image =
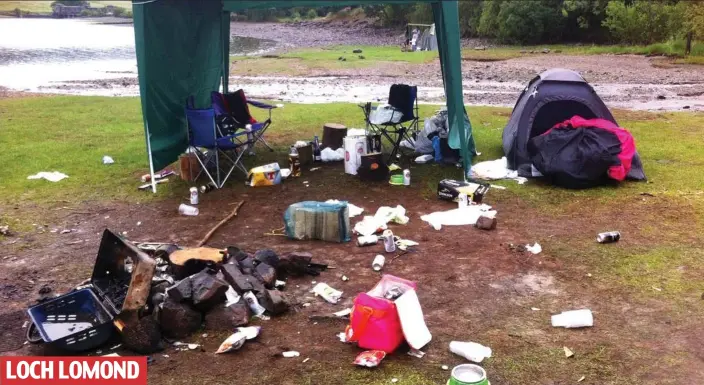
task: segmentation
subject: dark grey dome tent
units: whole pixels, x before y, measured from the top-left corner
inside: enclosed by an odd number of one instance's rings
[[[607,120],[617,124],[612,114],[593,89],[579,73],[566,69],[555,68],[547,70],[534,78],[530,81],[519,97],[513,109],[510,119],[503,132],[503,147],[509,168],[517,170],[519,175],[528,177],[533,176],[533,169],[528,150],[528,144],[530,139],[535,136],[541,135],[557,124],[569,119],[576,115],[586,119],[593,119],[598,118]],[[633,159],[633,165],[628,175],[630,179],[644,180],[645,176],[637,152]]]

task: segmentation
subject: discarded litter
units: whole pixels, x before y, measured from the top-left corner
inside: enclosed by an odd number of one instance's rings
[[[385,258],[383,255],[379,254],[377,255],[376,255],[372,263],[372,267],[374,271],[380,271],[383,267],[385,262]]]
[[[102,159],[103,164],[112,164],[114,163],[114,159],[112,157],[105,155]]]
[[[31,180],[38,179],[45,179],[51,182],[57,182],[65,178],[68,178],[68,175],[65,174],[57,171],[52,171],[54,172],[40,172],[36,174],[28,176],[27,179]]]
[[[356,365],[370,368],[378,366],[387,354],[383,351],[377,350],[367,350],[369,351],[364,351],[357,355],[353,363]]]
[[[324,162],[329,162],[342,161],[345,157],[345,153],[344,148],[338,148],[337,150],[333,150],[329,147],[325,147],[321,152],[321,160]]]
[[[61,235],[70,233],[73,231],[70,229],[65,229],[61,231],[60,234],[63,234]]]
[[[573,350],[572,352],[568,347],[564,346],[563,348],[566,358],[570,358],[570,357],[574,356]]]
[[[252,187],[269,186],[276,185],[281,183],[281,169],[278,163],[272,163],[252,168],[248,173],[246,185]]]
[[[551,319],[553,327],[576,328],[587,327],[593,327],[593,315],[590,309],[581,309],[580,310],[566,311],[556,315],[552,315]]]
[[[373,245],[377,244],[379,237],[375,235],[369,235],[367,236],[362,236],[358,237],[357,244],[360,247]]]
[[[423,351],[415,349],[410,349],[407,354],[414,357],[419,358],[423,358],[425,354]]]
[[[199,213],[199,209],[195,207],[184,204],[180,204],[178,210],[181,215],[192,216],[197,216]]]
[[[230,336],[223,342],[215,353],[218,354],[229,352],[241,348],[247,340],[251,340],[257,337],[260,333],[262,327],[256,326],[250,327],[238,327],[235,333]]]
[[[600,233],[598,234],[596,239],[598,243],[610,243],[617,242],[619,241],[621,236],[620,232],[616,231],[609,231],[611,232],[606,232]]]
[[[347,204],[349,217],[350,218],[360,215],[363,213],[364,209],[353,204],[348,202],[344,202],[334,199],[330,199],[326,201],[325,202],[325,203],[329,203],[336,204],[345,203]]]
[[[542,249],[541,245],[536,242],[534,245],[528,245],[530,244],[525,245],[526,250],[532,253],[533,254],[539,254],[542,250]]]
[[[344,274],[341,278],[342,281],[349,281],[349,277],[348,277],[345,275]]]
[[[577,381],[578,383],[581,382],[586,379],[586,376],[584,376],[580,377]]]
[[[287,209],[284,215],[284,222],[286,235],[291,239],[303,240],[314,239],[322,240],[332,242],[346,242],[350,240],[350,231],[349,210],[347,202],[333,203],[329,203],[313,201],[305,201],[291,204]]]
[[[393,383],[397,383],[399,380],[396,378],[392,378],[391,381]]]
[[[503,158],[490,161],[479,162],[479,163],[472,165],[471,171],[471,175],[473,178],[489,180],[508,179],[516,180],[520,184],[526,183],[527,179],[519,176],[517,171],[508,169],[508,163],[506,157],[501,157]]]
[[[406,239],[402,239],[398,237],[395,237],[395,243],[397,248],[405,252],[408,248],[419,245],[419,243],[411,240]]]
[[[432,160],[433,160],[433,155],[428,154],[424,154],[426,155],[423,155],[416,157],[414,161],[419,164],[424,164]]]
[[[452,341],[449,345],[450,351],[453,353],[463,357],[473,362],[480,363],[486,358],[490,358],[492,354],[491,348],[485,346],[474,342],[468,342]]]
[[[531,310],[535,311],[539,311],[542,309],[535,307],[531,307]]]
[[[480,216],[494,217],[496,215],[496,211],[491,209],[491,206],[484,204],[479,205],[471,205],[466,208],[437,212],[421,216],[421,220],[427,222],[436,230],[440,230],[443,225],[449,226],[452,225],[474,225]]]
[[[442,365],[441,368],[443,370],[449,370],[449,366],[446,365]]]
[[[319,283],[313,288],[312,292],[318,296],[320,296],[328,302],[334,304],[336,304],[340,299],[343,293],[343,292],[334,289],[325,283]]]
[[[147,190],[152,188],[152,183],[146,183],[139,186],[138,185],[138,190]],[[166,183],[170,180],[166,179],[159,179],[155,181],[155,184],[159,184]]]
[[[303,360],[302,363],[305,363],[309,361],[310,359],[311,358],[307,358]]]
[[[382,237],[384,244],[385,251],[388,253],[391,253],[396,251],[396,246],[393,233],[391,230],[388,229],[383,232]]]
[[[411,281],[385,274],[372,290],[366,293],[360,293],[354,300],[354,306],[346,333],[346,341],[357,343],[360,348],[367,349],[380,350],[390,354],[405,340],[413,349],[421,349],[431,338],[423,317],[415,292],[416,284]],[[381,312],[371,318],[364,315],[370,312]]]
[[[332,314],[338,317],[347,317],[351,314],[352,310],[351,308],[348,308],[334,313]]]
[[[285,358],[289,358],[298,357],[300,356],[300,353],[297,351],[285,351],[287,352],[282,352],[282,356]]]
[[[470,364],[462,364],[452,368],[451,377],[447,384],[454,385],[470,384],[475,385],[489,385],[487,378],[486,371],[478,365]]]

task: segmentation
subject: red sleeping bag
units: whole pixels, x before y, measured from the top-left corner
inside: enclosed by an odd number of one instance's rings
[[[623,181],[630,171],[636,150],[633,137],[626,129],[618,127],[615,123],[604,119],[585,119],[579,116],[573,116],[572,118],[556,125],[543,134],[530,139],[528,149],[533,165],[547,178],[557,185],[570,188],[584,188],[603,184],[609,180]]]

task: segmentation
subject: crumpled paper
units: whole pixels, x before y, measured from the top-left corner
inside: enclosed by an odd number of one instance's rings
[[[352,218],[356,216],[360,215],[363,213],[364,209],[355,205],[351,203],[347,202],[348,208],[349,217]],[[335,204],[340,203],[342,202],[336,199],[330,199],[324,202],[327,203],[333,203]]]
[[[358,222],[354,227],[354,231],[361,236],[368,236],[387,229],[387,223],[392,222],[399,224],[408,224],[409,218],[405,215],[407,210],[398,204],[395,208],[383,206],[378,209],[374,216],[365,216],[362,221]]]
[[[54,172],[40,172],[36,174],[28,176],[27,179],[33,180],[36,179],[45,179],[52,182],[57,182],[65,178],[68,178],[68,175],[62,173],[57,171],[52,171]]]

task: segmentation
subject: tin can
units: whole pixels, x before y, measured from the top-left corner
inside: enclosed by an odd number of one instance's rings
[[[379,271],[383,268],[385,261],[385,257],[380,254],[375,256],[374,261],[373,259],[372,267],[374,271]]]
[[[490,385],[484,369],[477,365],[471,364],[464,364],[454,367],[451,373],[451,378],[448,380],[447,385]]]
[[[199,203],[198,188],[194,187],[191,187],[190,190],[190,204],[192,205],[196,205]]]
[[[611,231],[609,232],[599,233],[596,238],[597,242],[600,243],[611,243],[619,241],[621,236],[619,231]]]
[[[384,243],[385,251],[388,253],[395,252],[396,248],[396,247],[393,234],[391,230],[385,230],[382,235]]]
[[[360,236],[357,241],[358,246],[362,247],[363,246],[375,245],[378,241],[378,236],[374,235],[371,235],[367,236]]]
[[[180,214],[190,216],[196,216],[200,213],[199,212],[198,208],[184,204],[180,204],[178,210]]]
[[[465,193],[460,193],[458,196],[458,208],[460,208],[460,209],[468,207],[469,203],[468,201],[469,201],[468,195]]]
[[[259,316],[263,314],[266,310],[259,303],[255,295],[250,291],[249,291],[245,293],[244,292],[243,297],[245,301],[254,315]]]
[[[403,172],[403,182],[405,186],[409,186],[411,181],[411,177],[410,170],[408,169],[404,169]]]
[[[216,189],[216,187],[213,183],[209,183],[205,185],[202,185],[200,188],[200,192],[203,193],[207,193]]]

